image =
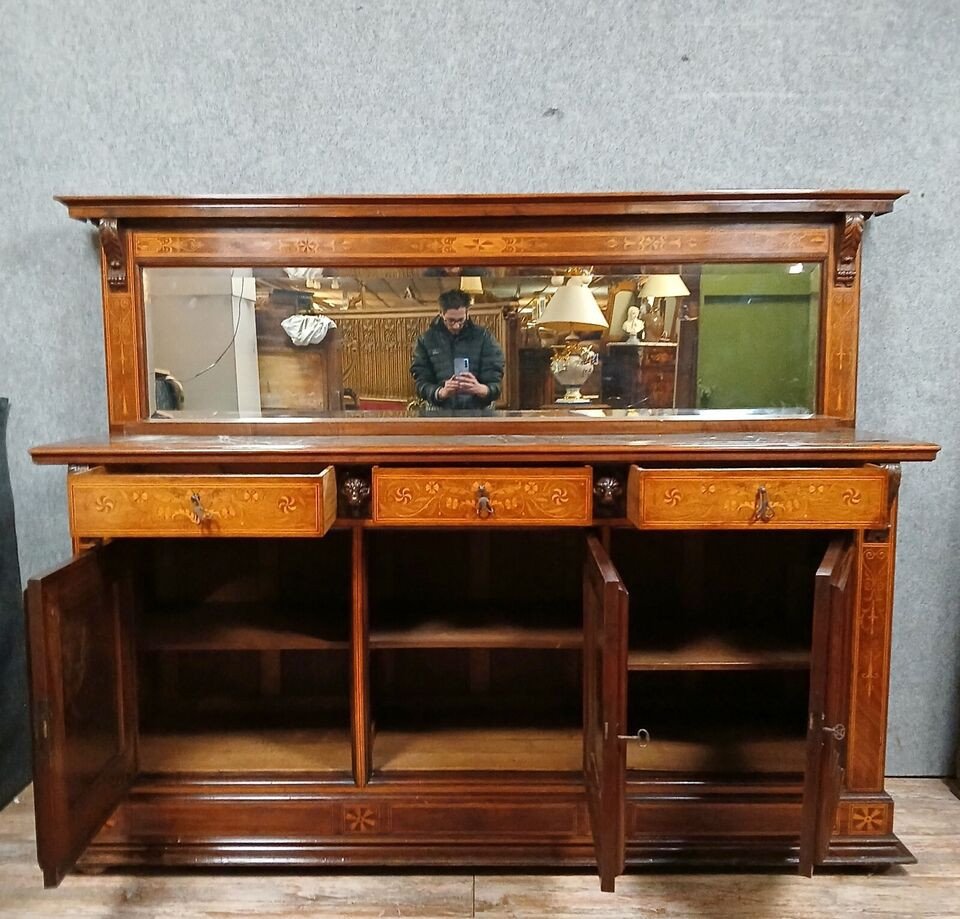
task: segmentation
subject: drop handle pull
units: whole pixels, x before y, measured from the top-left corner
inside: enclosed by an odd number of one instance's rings
[[[477,488],[475,505],[477,516],[482,520],[495,515],[495,511],[485,485],[479,485]]]
[[[650,741],[650,735],[647,729],[639,728],[636,734],[622,735],[617,735],[618,740],[637,743],[642,747],[646,747]]]
[[[191,518],[195,524],[200,525],[211,517],[210,513],[203,507],[199,493],[193,492],[190,496],[190,501],[191,509],[190,514]]]
[[[751,522],[768,522],[774,518],[775,513],[769,502],[766,487],[762,485],[758,487],[755,499],[755,504]]]

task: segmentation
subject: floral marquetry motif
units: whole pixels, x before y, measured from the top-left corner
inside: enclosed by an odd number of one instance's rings
[[[343,823],[344,831],[348,833],[367,833],[376,832],[379,828],[379,816],[375,808],[364,806],[350,806],[343,809]]]
[[[874,526],[873,521],[885,521],[887,512],[886,494],[887,478],[883,470],[787,470],[783,471],[673,470],[643,470],[633,466],[628,484],[628,517],[639,525],[669,528],[695,528],[704,526],[780,528]]]
[[[136,232],[135,251],[138,258],[175,262],[187,255],[195,264],[214,263],[227,257],[255,264],[294,259],[313,262],[334,256],[349,260],[390,259],[394,264],[415,263],[437,257],[462,257],[470,263],[492,262],[507,256],[534,256],[550,259],[563,258],[565,262],[622,254],[685,259],[726,258],[793,258],[801,260],[822,260],[828,252],[829,234],[825,229],[797,227],[732,227],[718,235],[710,226],[692,225],[661,232],[638,229],[612,233],[608,230],[585,229],[574,232],[552,229],[527,235],[503,234],[497,232],[441,235],[425,232],[378,233],[349,231],[334,232],[285,230],[238,232],[219,232],[212,230],[160,234],[147,231]]]
[[[506,469],[419,469],[375,468],[373,474],[373,520],[381,524],[431,525],[519,525],[584,526],[592,521],[592,473],[589,468],[512,470]]]
[[[125,535],[187,536],[322,535],[332,524],[335,514],[336,497],[332,469],[318,476],[264,478],[252,483],[249,477],[210,476],[183,476],[115,475],[88,473],[71,476],[68,483],[73,536],[103,537]]]
[[[888,803],[872,801],[868,803],[841,801],[834,830],[840,835],[857,836],[883,835],[892,832],[893,816],[892,806]]]
[[[860,555],[860,590],[855,622],[853,656],[854,678],[851,683],[851,755],[847,767],[848,780],[854,788],[867,790],[883,788],[883,758],[859,756],[858,750],[882,749],[884,744],[889,668],[889,640],[892,593],[893,555],[890,545],[865,542]]]

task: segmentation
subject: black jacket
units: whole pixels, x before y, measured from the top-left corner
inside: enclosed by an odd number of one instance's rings
[[[458,335],[454,336],[448,330],[441,317],[437,317],[417,340],[410,369],[416,384],[417,395],[427,403],[455,410],[483,408],[495,402],[501,395],[504,370],[504,355],[494,336],[485,328],[468,319]],[[436,394],[446,380],[454,375],[454,357],[469,359],[469,370],[482,383],[489,387],[489,397],[485,400],[469,394],[458,393],[441,402],[437,400]]]

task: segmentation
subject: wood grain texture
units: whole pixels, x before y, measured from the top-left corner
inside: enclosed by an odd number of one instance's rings
[[[848,744],[847,786],[853,791],[882,791],[886,743],[888,692],[890,665],[895,540],[891,531],[891,542],[884,543],[863,541],[860,546],[859,563],[860,590],[854,619],[852,641],[850,698],[850,733]]]
[[[336,869],[307,873],[249,872],[215,876],[205,873],[113,873],[69,876],[59,889],[43,891],[34,856],[32,793],[29,789],[0,814],[0,916],[21,919],[52,917],[148,919],[189,916],[205,919],[254,916],[281,919],[308,914],[313,917],[396,916],[466,917],[480,916],[540,919],[546,915],[567,919],[652,915],[696,919],[736,915],[748,919],[822,919],[826,916],[857,915],[946,919],[960,915],[960,803],[937,779],[892,779],[887,782],[897,801],[898,822],[903,838],[918,856],[918,864],[893,868],[883,874],[820,875],[812,881],[780,873],[712,874],[643,871],[620,877],[617,894],[600,893],[593,872],[559,874],[495,873],[337,873]]]
[[[668,529],[702,529],[711,527],[772,529],[878,527],[886,525],[888,475],[881,469],[854,469],[660,470],[645,470],[633,465],[629,474],[627,517],[638,526]]]
[[[68,492],[71,531],[74,537],[145,536],[298,536],[326,534],[336,516],[336,483],[332,466],[315,476],[259,476],[115,474],[94,470],[69,475]]]
[[[108,440],[67,442],[34,447],[30,452],[35,462],[46,464],[104,466],[143,464],[155,466],[258,465],[263,472],[290,465],[338,463],[402,463],[406,465],[434,466],[438,463],[558,463],[601,462],[707,464],[714,462],[742,462],[754,467],[766,463],[886,463],[933,460],[941,448],[934,444],[891,440],[847,429],[814,432],[748,433],[741,422],[737,431],[701,431],[665,433],[662,424],[654,431],[639,429],[633,433],[570,432],[565,434],[524,433],[523,424],[511,429],[498,420],[484,422],[495,426],[485,434],[482,424],[476,431],[470,422],[484,419],[457,419],[457,432],[428,425],[425,431],[398,429],[392,434],[344,430],[321,435],[308,428],[294,434],[278,432],[268,437],[232,432],[218,436],[208,427],[202,432],[165,433],[163,438],[142,434],[114,437]]]
[[[458,469],[452,467],[416,468],[374,467],[372,471],[372,518],[376,525],[432,526],[588,526],[592,521],[592,469],[555,467],[514,469],[493,467]],[[483,507],[477,507],[481,490],[488,503]]]
[[[408,217],[453,217],[534,216],[561,219],[576,216],[635,216],[684,213],[701,214],[797,214],[818,212],[880,214],[889,212],[907,190],[817,189],[730,190],[683,191],[607,192],[580,194],[510,194],[304,196],[56,196],[75,220],[103,219],[232,220],[240,219],[299,220],[354,218],[386,220]]]

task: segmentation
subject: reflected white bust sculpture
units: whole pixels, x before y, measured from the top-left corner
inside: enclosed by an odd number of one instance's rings
[[[626,344],[639,344],[639,334],[645,325],[640,318],[640,310],[636,305],[630,305],[627,310],[627,316],[622,325],[622,330],[627,333]]]

